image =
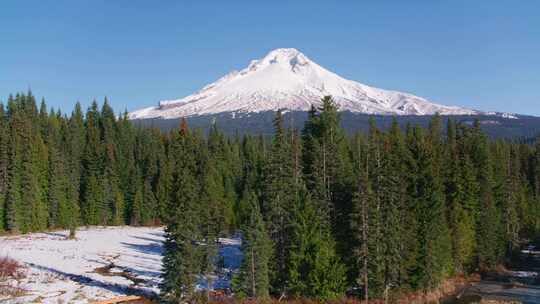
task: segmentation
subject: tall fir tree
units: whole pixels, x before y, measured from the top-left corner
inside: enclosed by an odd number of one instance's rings
[[[6,228],[6,207],[8,180],[8,170],[9,160],[8,155],[9,143],[9,137],[10,133],[8,127],[7,117],[5,111],[4,105],[0,102],[0,232],[3,232]]]
[[[183,119],[179,133],[173,135],[171,147],[173,178],[171,196],[169,208],[172,216],[168,219],[164,246],[163,267],[163,280],[161,286],[161,294],[164,301],[168,303],[175,303],[188,300],[193,296],[197,273],[200,268],[200,262],[198,258],[200,253],[196,244],[200,239],[198,209],[196,204],[200,186],[197,184],[196,167],[196,146],[194,136],[188,131],[187,123]]]
[[[471,150],[472,148],[472,159],[476,167],[479,185],[479,212],[477,220],[477,235],[480,236],[478,240],[478,257],[479,263],[482,268],[491,268],[497,265],[500,260],[501,244],[500,216],[496,204],[493,191],[493,175],[492,160],[489,151],[489,144],[486,137],[480,131],[479,123],[477,121],[472,131]]]
[[[276,289],[275,292],[279,294],[283,293],[287,279],[287,269],[290,247],[291,211],[296,203],[295,175],[294,158],[291,144],[287,137],[282,114],[278,111],[274,120],[274,128],[275,134],[273,140],[272,145],[264,170],[264,186],[262,194],[263,208],[263,213],[268,224],[267,228],[273,243],[274,254],[272,261],[272,286]]]
[[[417,181],[417,191],[415,200],[417,221],[417,239],[418,243],[417,264],[412,275],[412,285],[425,290],[433,288],[438,286],[446,276],[450,274],[452,268],[451,253],[451,241],[447,221],[445,204],[442,186],[442,181],[439,175],[437,164],[437,143],[430,140],[429,136],[425,135],[420,128],[416,128],[415,133],[415,137],[418,144],[416,154],[418,164]]]
[[[382,178],[379,179],[379,184],[377,187],[377,196],[380,197],[382,216],[382,234],[385,236],[380,241],[383,248],[384,285],[386,290],[400,286],[407,275],[407,266],[405,262],[410,249],[407,245],[407,238],[411,236],[406,229],[408,225],[406,218],[410,215],[408,211],[408,206],[412,200],[407,192],[407,162],[410,157],[406,149],[403,137],[396,120],[394,120],[383,144],[383,154],[381,168]]]
[[[260,210],[258,200],[256,196],[253,192],[247,192],[246,197],[249,204],[251,212],[249,220],[243,231],[243,236],[242,251],[244,256],[238,277],[235,281],[235,291],[239,293],[241,297],[244,296],[261,300],[269,298],[270,282],[270,262],[272,250],[272,244],[267,232],[265,223]]]
[[[48,191],[48,195],[49,227],[58,227],[69,228],[70,217],[74,216],[71,211],[68,200],[68,187],[69,182],[66,165],[66,158],[63,153],[60,122],[56,114],[51,113],[46,126],[47,132],[47,142],[49,154]]]
[[[83,193],[84,201],[82,205],[82,213],[85,223],[92,225],[105,224],[108,219],[103,209],[105,205],[104,197],[102,192],[103,190],[100,180],[102,180],[102,150],[100,129],[99,125],[100,115],[97,102],[94,101],[86,114],[85,128],[86,140],[85,149],[83,157],[84,178],[83,183]]]
[[[370,285],[372,274],[372,263],[375,258],[373,254],[374,243],[378,241],[375,234],[372,234],[373,230],[370,220],[370,216],[373,206],[373,194],[369,178],[368,166],[364,162],[364,157],[359,156],[358,169],[358,188],[353,201],[354,206],[353,208],[354,212],[351,218],[351,227],[354,233],[355,249],[353,252],[356,262],[356,267],[355,272],[356,278],[355,283],[360,289],[360,294],[367,303],[370,297]],[[361,153],[360,149],[356,152]],[[369,160],[366,156],[365,161]]]
[[[343,260],[349,265],[354,264],[349,253],[352,248],[350,243],[346,240],[351,238],[352,233],[349,223],[349,217],[352,211],[352,194],[354,190],[354,178],[351,158],[347,140],[343,129],[340,124],[340,115],[338,107],[331,96],[325,96],[321,101],[321,106],[316,109],[312,108],[304,127],[302,136],[304,141],[303,147],[303,171],[306,185],[312,196],[313,201],[319,205],[318,209],[327,225],[332,228],[332,236],[336,241],[336,249]]]
[[[335,251],[335,244],[322,216],[316,210],[317,206],[312,203],[308,195],[304,193],[302,203],[294,210],[293,229],[293,239],[290,260],[288,269],[289,277],[287,288],[292,297],[304,297],[322,300],[336,299],[342,297],[345,291],[347,279],[345,267],[341,262]]]
[[[21,133],[23,128],[22,114],[20,108],[20,103],[19,94],[16,98],[10,97],[8,101],[9,128],[8,147],[8,156],[6,201],[5,205],[6,227],[9,231],[20,233],[23,219],[21,214],[22,210],[21,176],[22,164],[21,153],[22,155]]]

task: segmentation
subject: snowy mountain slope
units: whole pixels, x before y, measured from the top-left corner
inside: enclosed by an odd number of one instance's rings
[[[331,94],[341,110],[359,113],[393,115],[431,115],[437,113],[444,115],[466,115],[481,114],[481,112],[458,107],[440,105],[410,94],[374,88],[357,82],[345,79],[323,68],[295,49],[275,49],[262,59],[252,61],[246,69],[230,73],[192,95],[176,100],[161,101],[158,106],[146,108],[130,113],[130,119],[165,118],[174,118],[232,112],[245,113],[271,111],[282,109],[297,111],[308,111],[312,104],[317,105],[323,96]]]

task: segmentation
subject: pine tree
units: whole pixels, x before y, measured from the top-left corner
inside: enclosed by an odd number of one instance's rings
[[[362,157],[359,157],[359,173],[358,189],[354,197],[354,212],[351,221],[351,225],[354,232],[355,240],[355,245],[354,255],[356,262],[356,284],[361,288],[361,292],[366,303],[369,301],[370,291],[370,279],[372,267],[370,267],[374,258],[372,254],[373,243],[379,241],[375,239],[376,235],[371,234],[373,228],[370,226],[370,212],[373,205],[373,194],[368,177],[367,165],[362,163]]]
[[[317,212],[316,207],[311,201],[308,196],[304,195],[302,203],[295,211],[293,231],[293,238],[289,268],[289,279],[287,288],[293,297],[304,297],[322,300],[327,300],[339,298],[343,295],[346,287],[346,270],[335,252],[335,246],[325,222]]]
[[[428,290],[437,286],[450,272],[452,268],[451,261],[451,242],[447,222],[446,212],[441,179],[437,171],[435,143],[431,141],[422,132],[418,127],[415,131],[416,139],[419,145],[417,152],[418,171],[416,206],[416,214],[418,218],[417,236],[418,240],[418,249],[417,264],[413,275],[413,284],[421,289]]]
[[[91,175],[93,176],[88,177],[86,183],[85,188],[85,194],[83,207],[82,214],[84,221],[87,225],[97,225],[103,222],[103,218],[100,210],[103,203],[103,195],[101,189],[101,185],[95,176]]]
[[[82,208],[83,219],[85,223],[91,225],[104,224],[108,221],[106,211],[102,209],[105,204],[105,199],[103,193],[102,182],[101,184],[103,167],[101,137],[99,126],[100,114],[98,110],[98,106],[96,101],[94,101],[86,114],[86,140],[85,149],[83,157],[84,176],[83,185],[83,193],[84,201]]]
[[[311,112],[303,131],[304,145],[304,172],[308,189],[314,194],[313,199],[321,204],[321,210],[329,223],[347,209],[344,202],[351,198],[346,195],[352,188],[352,166],[348,157],[347,143],[345,140],[344,132],[340,125],[340,118],[337,107],[329,95],[323,98],[321,107],[315,112]]]
[[[478,208],[478,184],[469,152],[466,148],[468,138],[467,133],[452,120],[448,120],[447,135],[447,147],[445,155],[446,159],[444,168],[445,184],[444,182],[449,228],[451,231],[453,263],[456,272],[461,273],[471,270],[475,265],[476,237],[476,220]]]
[[[478,258],[480,266],[484,268],[492,268],[498,263],[500,258],[501,245],[500,215],[497,209],[493,191],[493,173],[492,162],[487,139],[481,132],[477,121],[473,130],[471,146],[472,144],[472,159],[476,167],[479,185],[479,210],[477,226],[478,244]]]
[[[112,224],[115,225],[123,225],[125,221],[125,213],[124,215],[125,207],[125,202],[123,193],[121,191],[117,190],[115,194],[112,210],[113,217],[112,218]]]
[[[169,209],[171,213],[166,226],[166,237],[164,245],[163,268],[163,280],[161,286],[162,299],[168,303],[176,303],[193,297],[196,275],[201,267],[198,260],[199,250],[196,244],[200,239],[198,209],[196,204],[199,191],[197,182],[195,153],[196,145],[193,136],[187,128],[187,123],[183,120],[180,132],[173,135],[171,148],[173,177],[171,196]]]
[[[46,142],[48,150],[48,191],[47,195],[48,207],[48,223],[49,227],[67,227],[69,219],[71,215],[68,209],[67,192],[68,182],[64,155],[62,155],[62,143],[60,126],[60,122],[55,113],[51,113],[44,123],[46,123],[43,127],[44,133],[46,137]],[[41,109],[45,107],[43,103]]]
[[[271,241],[269,237],[260,211],[258,199],[252,192],[248,192],[246,196],[250,206],[251,212],[250,219],[243,232],[242,252],[244,257],[235,289],[240,296],[246,296],[252,298],[264,299],[269,297],[270,281],[270,260],[272,249]]]
[[[6,207],[8,180],[8,170],[9,160],[8,156],[9,142],[9,137],[10,133],[8,127],[7,119],[3,103],[0,103],[0,233],[7,229],[6,224]]]
[[[383,248],[384,285],[386,291],[399,286],[406,276],[406,269],[405,258],[408,253],[406,238],[408,235],[406,218],[409,214],[407,208],[411,200],[410,196],[406,193],[407,187],[407,161],[410,156],[408,155],[402,134],[395,118],[384,142],[383,155],[381,165],[381,178],[377,187],[377,194],[380,198],[382,215],[382,234],[384,237],[379,241]]]
[[[30,125],[26,124],[23,132],[22,143],[21,172],[20,180],[21,182],[21,193],[23,193],[21,200],[21,211],[22,219],[21,232],[25,233],[27,232],[44,230],[47,226],[47,208],[40,182],[40,174],[38,164],[39,154],[39,149],[42,148],[42,142],[38,139],[32,138],[31,129]]]
[[[119,170],[117,138],[116,118],[112,109],[108,104],[108,100],[106,97],[101,109],[99,124],[102,148],[101,153],[104,153],[101,157],[103,169],[101,173],[103,176],[102,178],[108,182],[102,184],[103,200],[103,204],[100,208],[100,211],[104,218],[105,223],[111,223],[118,220],[123,212],[114,208],[117,203],[119,196],[120,189],[118,172]],[[114,209],[115,213],[112,212]]]
[[[48,116],[44,99],[42,99],[43,107],[39,110],[44,112],[38,116],[36,102],[34,97],[30,95],[26,97],[32,109],[36,109],[31,112],[36,114],[36,121],[31,121],[28,130],[31,130],[29,136],[31,142],[28,146],[32,148],[32,154],[31,158],[33,174],[36,180],[36,189],[38,192],[34,202],[35,208],[33,208],[31,216],[33,223],[31,224],[33,231],[38,231],[47,228],[48,216],[48,201],[47,201],[49,189],[49,154],[48,147],[45,141],[48,132],[47,128],[48,122]]]
[[[203,170],[200,174],[202,178],[202,201],[204,204],[205,219],[213,223],[215,233],[229,232],[233,230],[236,222],[234,211],[234,202],[237,198],[231,197],[231,191],[235,197],[232,181],[231,183],[230,168],[228,171],[227,148],[229,144],[223,141],[223,135],[218,131],[215,124],[210,132],[208,142],[201,144],[204,146],[199,149],[201,159],[199,167]]]
[[[147,211],[144,207],[144,199],[142,186],[140,184],[136,186],[136,188],[132,204],[130,224],[135,226],[142,225],[144,222],[144,217],[146,216],[145,212]]]
[[[520,222],[518,216],[518,210],[520,190],[519,187],[520,182],[519,167],[519,158],[515,147],[511,145],[505,152],[503,163],[505,167],[504,178],[502,189],[504,193],[501,204],[502,210],[502,217],[504,229],[504,239],[506,247],[506,256],[512,256],[515,250],[519,248],[519,240]]]
[[[115,211],[118,216],[123,213],[123,223],[129,223],[130,219],[134,196],[136,192],[135,187],[140,184],[140,180],[135,180],[140,177],[136,164],[135,154],[136,148],[135,146],[137,137],[136,129],[129,120],[126,111],[119,120],[117,125],[118,131],[118,141],[117,166],[118,170],[117,174],[118,178],[119,188],[123,198],[123,212],[120,210]]]
[[[258,189],[262,188],[262,175],[264,159],[264,154],[263,152],[265,143],[263,138],[260,137],[256,138],[246,134],[241,144],[242,164],[242,179],[241,183],[243,191],[247,189]],[[246,218],[250,217],[248,213]]]
[[[15,98],[10,97],[8,101],[9,131],[8,144],[8,163],[7,172],[8,178],[7,183],[6,204],[6,209],[5,213],[7,229],[12,232],[21,232],[23,223],[22,212],[21,174],[22,170],[22,145],[21,134],[23,127],[22,115],[19,106],[19,95]]]
[[[478,187],[470,159],[467,155],[461,155],[461,158],[455,160],[454,166],[453,181],[454,185],[449,195],[450,226],[452,231],[452,243],[454,262],[457,272],[463,272],[471,269],[474,265],[474,256],[477,244],[476,227],[475,219],[478,208],[478,198],[477,200]]]
[[[82,162],[82,155],[85,148],[85,136],[84,119],[80,104],[81,103],[76,103],[75,107],[67,124],[65,133],[66,143],[65,145],[66,167],[68,174],[69,181],[66,195],[68,200],[68,209],[70,213],[68,224],[68,227],[70,231],[70,238],[75,238],[76,230],[80,220],[81,190]]]
[[[379,297],[383,294],[385,286],[385,268],[383,256],[384,248],[382,240],[384,239],[383,228],[383,210],[381,192],[378,187],[382,185],[383,175],[383,153],[382,149],[383,137],[380,130],[376,127],[374,121],[371,119],[369,133],[367,143],[365,161],[364,165],[360,164],[361,168],[365,168],[365,179],[370,182],[364,186],[370,188],[365,188],[364,190],[368,196],[364,198],[368,208],[367,223],[360,223],[363,225],[367,224],[368,232],[366,247],[368,257],[367,264],[367,273],[360,273],[367,276],[369,289],[365,296]],[[363,172],[359,171],[359,175],[361,179]]]
[[[167,206],[169,205],[169,201],[171,190],[171,175],[169,162],[166,154],[163,150],[158,157],[159,161],[159,171],[157,179],[156,194],[157,206],[160,223],[166,221],[167,213],[168,213]]]
[[[273,243],[274,255],[272,261],[272,286],[276,288],[275,293],[283,293],[287,276],[287,266],[290,247],[290,235],[291,221],[290,217],[291,211],[296,203],[295,175],[294,160],[291,145],[286,135],[282,113],[278,111],[274,120],[274,136],[270,153],[268,156],[266,165],[264,169],[264,187],[262,195],[263,207],[263,211],[267,224],[268,231]]]
[[[352,211],[352,195],[355,185],[350,153],[344,130],[340,124],[340,115],[336,104],[330,96],[325,96],[321,101],[321,106],[317,109],[311,111],[304,127],[303,134],[304,143],[303,148],[303,168],[306,186],[312,195],[312,200],[319,205],[318,210],[322,213],[325,223],[332,228],[331,235],[336,241],[336,250],[344,261],[349,265],[355,265],[350,256],[351,244],[347,240],[351,238],[352,234],[349,223],[349,218]]]
[[[151,183],[150,179],[146,179],[143,184],[143,204],[142,225],[152,225],[157,217],[156,209],[157,203]]]

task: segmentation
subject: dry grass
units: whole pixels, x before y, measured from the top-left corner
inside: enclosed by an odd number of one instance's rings
[[[412,304],[439,303],[440,299],[450,295],[456,294],[460,290],[472,282],[479,280],[478,276],[468,277],[459,276],[454,278],[446,280],[441,286],[440,288],[425,293],[421,292],[397,292],[389,297],[389,303],[402,304]],[[260,300],[245,300],[241,301],[230,298],[225,298],[221,299],[216,299],[210,302],[212,304],[287,304],[365,304],[365,301],[355,298],[346,298],[329,301],[320,301],[308,299],[288,299],[280,301],[273,299],[264,302]],[[371,299],[368,304],[383,304],[385,300],[377,299]],[[514,303],[512,302],[500,302],[505,304]],[[487,302],[485,304],[491,304],[493,303]]]
[[[26,290],[23,289],[15,286],[5,285],[0,283],[0,297],[4,297],[13,298],[24,296],[26,294]]]
[[[309,299],[293,299],[283,300],[271,299],[264,301],[257,299],[237,300],[233,298],[229,298],[227,299],[214,300],[209,303],[212,304],[364,304],[365,302],[361,300],[353,298],[347,298],[335,300],[327,301],[321,301]],[[377,304],[384,302],[380,300],[370,300],[369,304]]]
[[[112,299],[101,301],[94,302],[91,304],[153,304],[155,303],[151,301],[138,296],[120,296],[122,297],[117,297]]]
[[[494,300],[493,300],[483,300],[479,303],[482,304],[521,304],[521,302],[513,301]]]
[[[21,264],[14,260],[10,258],[6,257],[0,257],[0,296],[5,297],[17,297],[22,296],[27,292],[23,289],[18,287],[19,280],[25,277],[24,268]]]
[[[212,301],[208,304],[364,304],[365,302],[358,299],[344,299],[324,302],[306,299],[288,300],[281,301],[275,300],[262,301],[258,300],[248,300],[240,301],[229,298],[230,299],[225,299]],[[490,300],[481,300],[480,304],[521,304],[521,302],[512,301]],[[420,301],[416,300],[408,303],[438,303],[437,301]],[[381,304],[385,302],[381,300],[370,300],[369,303],[372,304]],[[407,303],[401,300],[395,303]]]
[[[2,281],[9,278],[14,279],[19,279],[23,277],[24,275],[23,271],[23,267],[21,264],[14,260],[8,257],[0,257],[0,281]]]

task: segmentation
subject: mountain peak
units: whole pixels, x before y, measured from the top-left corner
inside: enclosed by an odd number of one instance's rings
[[[304,54],[301,53],[301,52],[294,48],[279,48],[269,52],[262,60],[264,62],[274,63],[283,62],[289,62],[295,60],[307,60],[307,59]]]
[[[130,113],[131,119],[159,118],[171,118],[232,112],[244,113],[270,111],[281,109],[296,111],[308,111],[312,105],[319,105],[322,97],[328,95],[333,97],[340,110],[371,114],[394,115],[426,115],[438,113],[445,115],[453,114],[460,115],[477,114],[481,112],[462,108],[440,105],[410,94],[379,89],[346,79],[322,67],[294,48],[279,48],[271,51],[261,59],[254,60],[243,70],[229,73],[215,82],[206,86],[194,94],[181,99],[160,101],[158,106],[144,109]]]
[[[276,57],[282,58],[291,59],[299,55],[303,55],[300,51],[294,48],[278,48],[269,52],[264,58],[278,58]]]
[[[280,65],[289,68],[294,71],[296,67],[301,66],[308,64],[310,60],[301,52],[294,48],[279,48],[271,51],[264,57],[261,59],[252,61],[248,68],[250,70],[271,65]]]

